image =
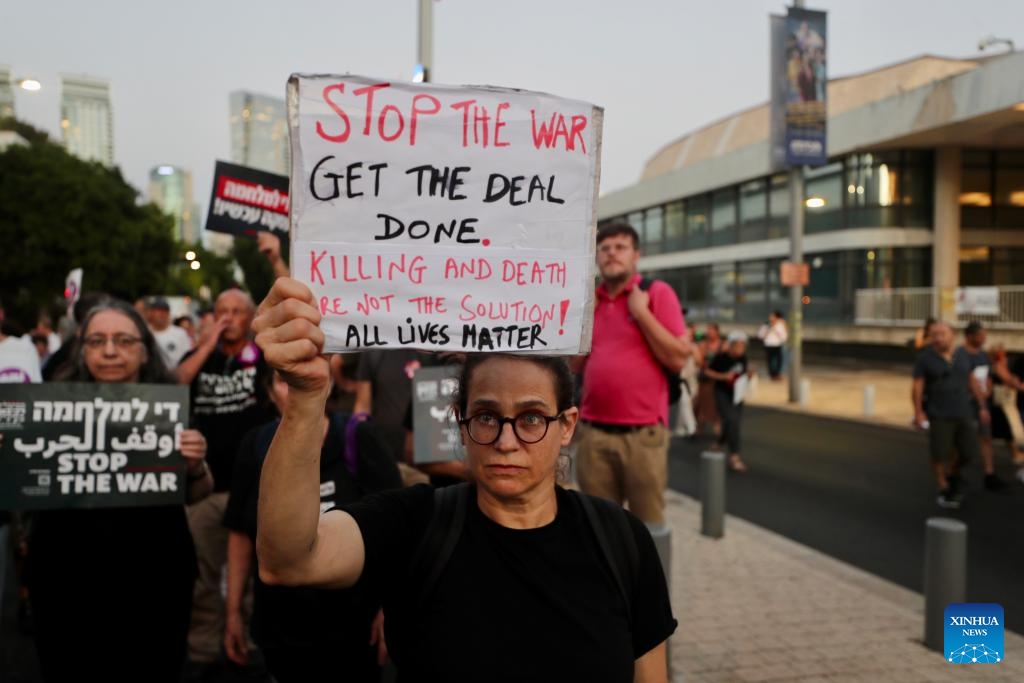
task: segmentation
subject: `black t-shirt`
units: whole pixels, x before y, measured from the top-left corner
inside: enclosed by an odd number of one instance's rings
[[[254,577],[252,633],[254,638],[262,647],[301,646],[323,643],[337,649],[339,667],[347,655],[359,657],[368,644],[371,622],[380,604],[370,600],[365,591],[358,588],[339,590],[269,586],[260,581],[258,574]],[[257,527],[257,510],[260,476],[267,449],[279,421],[275,420],[247,433],[239,447],[224,524],[228,529],[243,533],[255,542]],[[320,507],[323,512],[346,503],[358,501],[362,496],[359,486],[346,467],[344,455],[344,434],[339,422],[332,419],[320,454]],[[257,566],[254,552],[253,567]]]
[[[410,564],[433,512],[433,491],[423,485],[371,497],[346,509],[356,519],[364,539],[366,562],[360,582],[383,597],[387,642],[402,681],[492,682],[511,681],[575,681],[628,683],[633,680],[635,660],[668,638],[675,629],[666,583],[653,542],[644,524],[630,514],[629,518],[640,554],[633,591],[631,627],[625,604],[581,510],[569,501],[567,492],[558,488],[558,513],[551,525],[523,531],[500,526],[480,512],[472,489],[463,532],[436,585],[419,607],[415,599],[423,577],[410,578]]]
[[[711,370],[722,373],[735,373],[739,375],[747,372],[748,360],[745,354],[739,357],[733,357],[727,352],[723,351],[716,354],[711,360],[708,366]],[[714,388],[716,392],[732,396],[734,381],[715,380]]]
[[[913,378],[924,378],[924,395],[925,409],[929,418],[952,419],[966,419],[972,415],[969,377],[972,370],[971,360],[962,348],[955,349],[951,360],[947,361],[932,348],[928,346],[919,353],[913,371]]]
[[[251,342],[238,355],[229,357],[219,347],[212,352],[197,374],[190,387],[190,404],[193,421],[192,426],[200,431],[207,440],[206,460],[212,472],[216,491],[230,491],[234,459],[240,440],[249,430],[270,420],[275,415],[266,392],[264,377],[269,370],[257,346]],[[184,357],[190,357],[194,351]]]
[[[371,382],[373,402],[371,410],[375,422],[382,425],[400,427],[411,400],[412,374],[423,365],[422,353],[411,349],[399,349],[395,350],[370,350],[363,352],[356,373],[356,380]]]

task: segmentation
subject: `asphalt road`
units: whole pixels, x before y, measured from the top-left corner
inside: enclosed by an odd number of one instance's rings
[[[924,435],[908,430],[791,413],[777,410],[748,408],[745,415],[743,457],[750,470],[744,475],[729,474],[727,486],[727,512],[917,592],[923,591],[923,564],[926,520],[933,516],[953,517],[968,524],[968,602],[996,602],[1004,607],[1007,628],[1024,634],[1024,485],[1014,479],[1007,493],[998,494],[983,490],[980,463],[973,463],[964,471],[965,499],[961,510],[943,510],[937,506]],[[669,487],[699,499],[700,454],[710,443],[674,438],[671,449]],[[1013,470],[1004,447],[996,445],[997,472],[1011,482]]]

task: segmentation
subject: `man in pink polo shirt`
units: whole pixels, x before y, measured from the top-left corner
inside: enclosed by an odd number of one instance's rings
[[[656,531],[664,526],[664,490],[667,486],[668,416],[668,386],[664,370],[678,374],[691,350],[679,301],[669,284],[654,280],[644,291],[637,269],[640,256],[638,234],[629,224],[617,223],[602,227],[597,233],[597,263],[601,278],[596,294],[592,348],[583,368],[582,433],[578,451],[578,479],[583,491],[622,503],[627,500],[631,511]]]

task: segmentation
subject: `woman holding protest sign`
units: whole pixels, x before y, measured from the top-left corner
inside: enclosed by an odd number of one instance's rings
[[[35,514],[30,534],[27,573],[41,673],[46,681],[163,681],[178,683],[184,661],[196,562],[183,504],[133,507],[48,510]],[[57,376],[63,381],[129,384],[173,383],[149,329],[135,309],[125,302],[107,298],[92,308],[84,318],[70,356]],[[197,430],[182,430],[178,449],[187,462],[187,502],[198,500],[211,492],[213,483],[205,462],[206,441]]]
[[[675,629],[664,575],[653,543],[643,523],[614,504],[560,488],[556,482],[561,451],[571,440],[580,413],[572,404],[572,378],[564,358],[497,354],[469,356],[461,372],[455,410],[473,482],[436,490],[421,486],[385,493],[321,515],[319,509],[319,425],[329,386],[329,365],[321,350],[325,341],[312,292],[300,282],[280,277],[261,306],[253,328],[266,359],[290,384],[281,423],[264,464],[259,506],[257,546],[261,578],[270,583],[343,587],[358,584],[382,596],[388,649],[403,680],[490,681],[667,681],[665,641]]]

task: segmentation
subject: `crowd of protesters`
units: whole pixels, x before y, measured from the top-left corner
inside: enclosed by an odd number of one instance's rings
[[[109,680],[217,681],[238,670],[288,683],[344,675],[344,680],[379,681],[397,667],[416,680],[667,680],[665,642],[675,628],[659,551],[668,532],[664,511],[670,436],[713,439],[734,474],[747,472],[742,443],[743,408],[756,377],[745,332],[690,324],[672,287],[639,274],[640,238],[630,225],[604,225],[597,233],[598,282],[591,354],[572,359],[501,355],[468,356],[401,350],[324,358],[320,316],[308,288],[288,278],[276,238],[261,235],[259,245],[279,278],[261,307],[240,287],[221,291],[211,308],[172,317],[168,299],[157,295],[129,304],[103,294],[85,293],[58,335],[46,315],[29,331],[0,316],[0,380],[7,382],[175,383],[189,386],[190,426],[180,437],[188,484],[184,505],[58,510],[0,516],[0,586],[9,564],[8,544],[18,546],[23,625],[34,632],[43,678],[49,682],[93,677]],[[1014,460],[1024,465],[1024,432],[1019,413],[1022,367],[1010,365],[1002,346],[985,351],[985,329],[970,324],[958,349],[951,326],[930,320],[918,334],[913,395],[916,427],[927,430],[940,506],[960,505],[960,467],[977,456],[990,491],[1007,486],[994,472],[993,440],[1006,439]],[[418,466],[413,459],[412,379],[423,365],[455,363],[461,376],[451,408],[459,426],[463,459]],[[769,379],[779,380],[784,368],[788,329],[781,311],[773,311],[759,331]],[[576,444],[575,483],[563,465],[563,449]]]

